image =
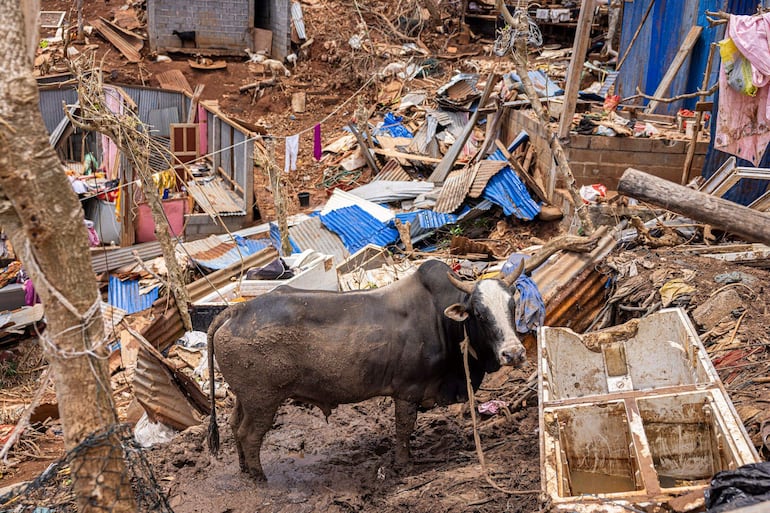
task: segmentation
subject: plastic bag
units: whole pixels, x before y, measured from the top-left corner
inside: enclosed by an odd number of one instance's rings
[[[752,70],[750,62],[742,55],[731,38],[719,42],[719,49],[727,79],[728,85],[740,93],[750,96],[755,96],[758,89],[754,84],[752,78]]]
[[[734,470],[718,472],[713,478],[709,487],[705,492],[705,498],[707,513],[720,513],[734,510],[746,506],[763,502],[770,501],[770,461],[745,465]]]
[[[594,184],[588,185],[581,186],[580,191],[580,195],[583,200],[585,204],[597,203],[598,199],[606,197],[607,188],[602,184]]]

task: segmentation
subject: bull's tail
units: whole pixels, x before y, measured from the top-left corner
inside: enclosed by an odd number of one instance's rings
[[[211,410],[207,441],[208,441],[209,452],[213,454],[217,454],[219,450],[220,439],[216,416],[215,380],[214,373],[214,336],[218,328],[229,319],[229,314],[223,313],[216,317],[210,326],[207,335],[207,345],[208,355],[210,405]]]

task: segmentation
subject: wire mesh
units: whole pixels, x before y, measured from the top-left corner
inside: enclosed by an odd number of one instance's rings
[[[43,513],[52,512],[61,513],[78,512],[77,499],[72,475],[78,475],[83,468],[98,469],[95,476],[96,483],[104,484],[114,482],[115,490],[107,490],[101,494],[95,494],[87,499],[90,511],[125,511],[125,497],[120,497],[120,490],[130,489],[136,505],[134,511],[142,513],[148,512],[174,513],[155,478],[152,469],[141,448],[134,439],[130,426],[126,424],[117,424],[106,430],[88,437],[59,460],[53,463],[35,479],[14,489],[0,497],[0,513]],[[111,469],[115,459],[122,459],[126,471],[116,476]],[[113,497],[111,504],[104,497]]]

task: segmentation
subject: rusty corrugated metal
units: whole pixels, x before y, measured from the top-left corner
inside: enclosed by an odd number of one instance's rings
[[[480,198],[484,189],[491,178],[507,165],[507,163],[503,161],[491,160],[485,159],[476,164],[476,174],[470,189],[468,196],[472,198]]]
[[[187,191],[194,199],[199,206],[210,216],[215,217],[218,215],[224,216],[245,215],[245,211],[243,208],[243,201],[238,197],[236,193],[229,188],[221,177],[215,177],[214,179],[203,183],[199,183],[194,180],[187,182]]]
[[[232,264],[240,261],[247,256],[255,254],[273,243],[268,239],[254,240],[238,237],[235,242],[228,236],[221,237],[216,235],[212,235],[207,238],[181,244],[189,257],[198,264],[210,269],[223,269]]]
[[[596,248],[588,253],[562,252],[538,268],[532,273],[532,277],[539,289],[546,305],[551,308],[555,308],[555,299],[559,293],[572,284],[574,280],[588,269],[592,269],[616,247],[616,241],[614,232],[607,233],[604,227],[605,234],[600,238]]]
[[[170,367],[161,354],[141,344],[139,350],[133,382],[133,393],[137,400],[146,411],[151,420],[162,423],[178,430],[183,430],[191,426],[199,424],[201,419],[196,413],[204,413],[203,408],[206,403],[206,397],[191,379]]]
[[[452,213],[462,204],[466,197],[470,188],[475,172],[474,167],[467,167],[461,170],[452,171],[447,177],[442,188],[433,211],[440,213]]]
[[[412,179],[399,163],[397,159],[391,158],[381,169],[372,181],[407,181]]]

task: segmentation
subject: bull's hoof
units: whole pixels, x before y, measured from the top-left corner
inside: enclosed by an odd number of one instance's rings
[[[395,465],[399,467],[405,467],[409,465],[411,461],[411,454],[407,451],[397,451],[395,455]]]
[[[248,471],[249,475],[253,481],[258,482],[265,482],[267,481],[266,477],[264,473],[260,471]]]

